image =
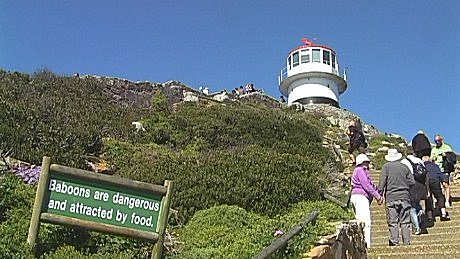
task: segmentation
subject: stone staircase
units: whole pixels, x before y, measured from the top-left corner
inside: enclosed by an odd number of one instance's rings
[[[408,246],[403,245],[388,247],[388,239],[389,235],[388,228],[386,221],[385,205],[378,206],[375,201],[371,204],[372,223],[371,236],[372,246],[368,251],[368,258],[434,258],[438,259],[445,258],[460,258],[460,201],[454,197],[458,197],[460,193],[460,184],[456,183],[451,183],[451,191],[453,198],[453,206],[447,209],[451,218],[451,221],[441,222],[438,216],[434,227],[428,228],[428,234],[416,235],[412,235],[412,244]],[[374,183],[378,184],[380,171],[373,170],[371,173],[371,178]],[[403,243],[401,237],[399,242]]]

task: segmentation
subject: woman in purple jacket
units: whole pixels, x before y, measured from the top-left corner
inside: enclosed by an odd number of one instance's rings
[[[370,247],[371,225],[371,220],[370,205],[374,197],[377,200],[379,205],[384,202],[384,198],[379,193],[376,186],[372,182],[369,175],[369,168],[370,160],[365,154],[361,154],[356,157],[356,166],[353,173],[352,180],[352,189],[351,194],[350,201],[353,205],[355,213],[355,219],[365,222],[364,231],[364,237],[368,248]]]

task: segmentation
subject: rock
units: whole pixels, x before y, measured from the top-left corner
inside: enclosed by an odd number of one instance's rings
[[[91,170],[97,173],[109,174],[113,174],[113,166],[108,164],[107,162],[99,158],[96,158],[92,157],[92,158],[85,161],[89,168],[93,169]],[[92,160],[93,161],[88,161],[88,160]]]
[[[188,92],[184,90],[183,93],[183,97],[184,95],[183,100],[185,102],[198,102],[198,100],[199,100],[197,96],[195,96],[192,92]]]
[[[309,258],[332,258],[330,254],[331,249],[329,245],[321,245],[315,247],[306,254]]]
[[[139,130],[145,131],[145,128],[143,126],[141,122],[136,121],[131,123],[133,124],[131,125],[134,125],[136,129],[136,132],[141,131]]]
[[[381,147],[377,149],[377,152],[385,152],[386,153],[388,151],[389,147],[383,146],[385,147]]]
[[[224,91],[221,93],[213,96],[212,99],[217,101],[222,102],[226,100],[230,99],[226,92]]]
[[[331,234],[333,235],[330,235],[322,237],[321,238],[317,243],[323,245],[330,245],[334,243],[337,237],[336,234]]]
[[[390,146],[391,147],[395,145],[387,141],[382,141],[381,144],[385,146]]]

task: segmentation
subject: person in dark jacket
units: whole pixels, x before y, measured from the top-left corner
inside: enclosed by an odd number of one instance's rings
[[[415,156],[421,159],[424,156],[430,156],[431,154],[431,145],[428,138],[421,129],[413,138],[411,144],[412,142],[412,148],[414,152]]]
[[[362,127],[359,119],[357,119],[352,121],[348,128],[347,133],[349,137],[349,145],[348,150],[352,164],[355,164],[355,158],[354,151],[357,150],[359,154],[364,154],[367,147],[366,139],[362,130]]]
[[[446,176],[441,171],[441,170],[437,164],[431,161],[429,156],[424,156],[422,159],[426,168],[428,172],[429,184],[429,192],[430,194],[427,200],[426,208],[426,212],[428,219],[430,225],[434,221],[434,217],[433,200],[432,196],[434,196],[436,200],[436,209],[439,209],[441,212],[440,221],[447,221],[451,219],[445,207],[445,197],[442,191],[441,184],[442,182],[446,181]]]

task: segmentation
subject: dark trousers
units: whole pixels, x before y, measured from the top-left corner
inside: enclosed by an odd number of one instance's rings
[[[429,180],[429,188],[431,193],[430,198],[429,196],[425,205],[426,207],[426,214],[428,219],[434,219],[433,196],[436,198],[436,209],[446,208],[445,207],[445,197],[442,191],[441,184],[438,180],[430,179]]]

